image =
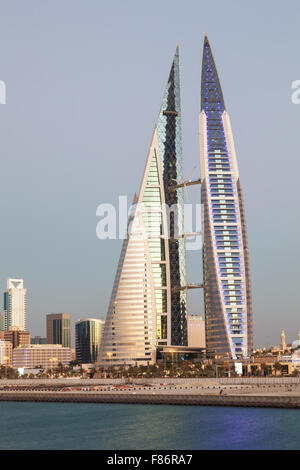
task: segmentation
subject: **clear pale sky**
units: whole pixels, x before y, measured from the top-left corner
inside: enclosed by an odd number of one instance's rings
[[[0,77],[7,85],[7,105],[0,105],[0,208],[1,212],[0,249],[0,290],[2,295],[8,277],[23,277],[28,290],[27,325],[33,335],[45,335],[45,313],[70,312],[74,321],[87,316],[105,317],[121,246],[121,241],[101,241],[96,238],[96,207],[103,202],[116,203],[119,195],[128,195],[130,201],[138,189],[150,141],[177,41],[180,45],[183,127],[184,170],[186,175],[197,165],[193,176],[199,176],[198,118],[200,97],[200,74],[203,34],[207,32],[214,54],[228,111],[231,119],[246,207],[253,291],[255,334],[255,345],[279,343],[281,329],[285,328],[288,341],[295,340],[300,329],[299,300],[299,241],[300,105],[291,104],[291,82],[300,78],[300,1],[254,1],[151,0],[128,0],[124,1],[80,0],[0,0]],[[202,281],[201,251],[187,254],[189,281]],[[189,313],[204,313],[200,293],[189,296]],[[199,201],[199,186],[190,189],[190,201]]]

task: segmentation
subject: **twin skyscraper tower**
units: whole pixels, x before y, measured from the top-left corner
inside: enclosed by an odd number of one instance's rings
[[[128,222],[128,237],[124,240],[107,314],[100,351],[99,361],[101,365],[147,364],[155,362],[157,346],[187,346],[187,290],[184,223],[184,186],[201,182],[201,201],[203,209],[203,279],[207,357],[224,357],[235,359],[249,357],[253,348],[252,307],[248,247],[243,200],[231,127],[210,45],[205,35],[204,41],[201,86],[201,109],[199,123],[201,175],[201,181],[189,182],[183,180],[179,59],[178,45],[175,53],[156,126],[154,130],[139,192],[134,201]]]

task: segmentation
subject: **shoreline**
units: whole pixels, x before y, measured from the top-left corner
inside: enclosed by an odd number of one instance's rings
[[[252,407],[285,408],[292,408],[296,409],[300,408],[300,396],[288,394],[286,395],[238,395],[201,394],[149,393],[119,393],[83,392],[79,391],[67,392],[31,391],[12,391],[4,392],[0,391],[0,401],[5,402],[11,401],[20,402],[59,402],[82,403],[141,404],[145,404],[191,406],[219,406]]]
[[[228,406],[239,407],[300,408],[300,378],[277,378],[264,379],[250,378],[228,379],[136,379],[129,383],[123,379],[52,379],[0,380],[0,401],[5,402],[11,401],[26,402],[59,402],[82,403],[101,403],[170,405],[187,406]]]

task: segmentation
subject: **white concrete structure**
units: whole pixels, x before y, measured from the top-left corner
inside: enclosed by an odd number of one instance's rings
[[[24,287],[24,283],[23,279],[7,279],[7,289],[4,295],[4,307],[6,319],[6,327],[7,331],[10,327],[17,327],[23,330],[27,329],[26,328],[26,293],[27,291]]]
[[[5,331],[6,329],[6,325],[5,312],[0,311],[0,331]]]
[[[12,360],[12,343],[8,342],[9,341],[0,340],[0,365],[9,366],[11,366]]]
[[[205,322],[201,315],[189,315],[187,316],[188,338],[188,347],[195,348],[205,348],[206,344],[205,339]]]
[[[284,352],[287,346],[286,343],[286,339],[284,330],[282,330],[281,333],[281,342],[280,346],[282,351]]]
[[[18,347],[13,349],[12,356],[12,363],[13,367],[18,368],[35,368],[40,366],[43,368],[49,369],[54,368],[60,363],[64,365],[68,365],[72,359],[72,355],[71,348],[64,347],[60,345],[45,344],[47,345],[30,345]]]

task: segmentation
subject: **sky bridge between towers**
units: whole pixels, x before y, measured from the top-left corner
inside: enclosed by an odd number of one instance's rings
[[[196,180],[189,180],[183,181],[173,186],[168,187],[168,190],[171,192],[175,192],[177,189],[185,187],[194,185],[201,184],[201,178],[200,178]]]
[[[193,283],[189,283],[184,286],[176,286],[172,289],[172,293],[181,292],[179,291],[184,291],[192,289],[199,289],[204,288],[204,284]]]
[[[169,241],[174,242],[178,241],[179,239],[192,238],[203,235],[202,234],[202,232],[187,232],[177,237],[171,237],[170,236]]]

